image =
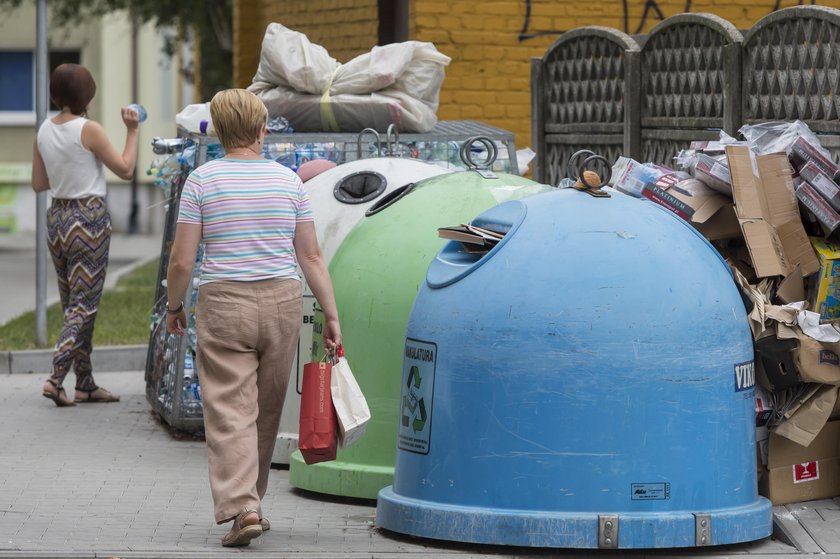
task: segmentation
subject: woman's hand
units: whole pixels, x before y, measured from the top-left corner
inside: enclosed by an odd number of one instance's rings
[[[135,110],[124,107],[121,110],[121,116],[126,128],[130,130],[137,129],[139,125],[139,115]]]
[[[174,335],[180,336],[184,334],[184,330],[187,322],[185,311],[182,309],[176,313],[168,312],[166,314],[166,324],[167,332]]]
[[[341,333],[338,319],[334,319],[330,320],[325,320],[323,335],[323,342],[325,350],[328,354],[334,354],[341,342]]]

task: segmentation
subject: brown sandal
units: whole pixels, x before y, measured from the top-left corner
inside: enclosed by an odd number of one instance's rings
[[[101,387],[98,387],[93,390],[86,390],[76,389],[75,398],[75,403],[103,403],[116,402],[120,401],[120,397]]]
[[[263,532],[257,512],[253,510],[244,509],[235,517],[232,527],[222,540],[223,547],[233,547],[248,546],[253,539],[261,536]]]
[[[66,395],[65,389],[52,380],[48,378],[42,389],[42,395],[47,398],[53,401],[57,407],[70,407],[75,406],[75,403],[69,399]],[[48,387],[52,386],[53,390]]]

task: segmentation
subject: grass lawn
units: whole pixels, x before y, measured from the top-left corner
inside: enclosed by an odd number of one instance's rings
[[[93,346],[144,344],[148,343],[150,328],[150,314],[152,309],[159,261],[153,260],[119,279],[115,287],[103,293],[96,321]],[[30,311],[14,319],[0,327],[0,350],[14,350],[48,348],[55,344],[62,324],[62,311],[59,303],[47,308],[47,346],[39,346],[36,342],[35,311]]]

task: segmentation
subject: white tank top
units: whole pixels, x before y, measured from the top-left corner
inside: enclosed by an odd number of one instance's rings
[[[104,197],[107,193],[103,165],[93,152],[84,147],[81,140],[82,129],[87,120],[83,118],[77,118],[62,124],[56,124],[50,119],[45,120],[38,131],[37,138],[38,148],[45,165],[50,184],[50,192],[55,199],[75,199],[96,196]]]

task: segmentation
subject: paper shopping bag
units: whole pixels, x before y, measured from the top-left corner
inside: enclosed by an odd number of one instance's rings
[[[339,428],[339,441],[342,447],[348,447],[360,439],[364,433],[367,424],[371,417],[369,407],[344,355],[343,348],[339,345],[338,352],[338,361],[333,367],[331,373],[331,390]]]
[[[337,443],[337,432],[336,417],[331,395],[331,374],[332,364],[325,362],[315,362],[305,364],[303,373],[300,409],[299,442],[299,449],[306,463],[312,464],[336,459]]]

